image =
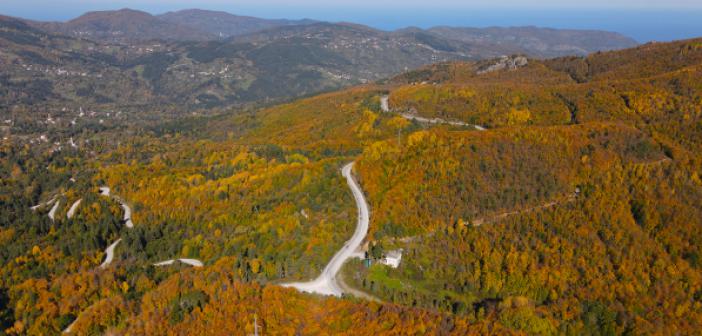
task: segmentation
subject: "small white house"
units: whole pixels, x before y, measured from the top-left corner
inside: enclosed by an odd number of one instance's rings
[[[402,249],[398,250],[389,251],[385,254],[384,258],[381,259],[381,263],[391,267],[394,268],[398,268],[401,261],[402,255]]]

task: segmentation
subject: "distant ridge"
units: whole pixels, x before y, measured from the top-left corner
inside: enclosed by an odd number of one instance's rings
[[[155,40],[176,42],[197,41],[214,41],[247,36],[259,40],[272,40],[283,37],[292,37],[299,33],[312,34],[314,29],[325,30],[331,25],[351,28],[361,33],[366,32],[371,36],[384,36],[388,38],[413,38],[434,46],[463,45],[477,46],[479,50],[470,52],[478,57],[491,57],[498,53],[522,53],[534,57],[544,58],[571,55],[584,55],[594,52],[629,48],[637,45],[637,41],[618,33],[594,30],[551,29],[531,26],[519,27],[496,27],[480,28],[440,26],[427,29],[409,27],[390,32],[383,31],[351,22],[329,23],[307,19],[298,20],[276,19],[266,19],[231,14],[226,12],[197,9],[189,9],[154,15],[141,11],[126,8],[122,10],[89,12],[68,22],[42,22],[23,20],[29,24],[47,32],[111,43],[130,43]]]
[[[195,27],[208,33],[223,38],[247,34],[268,29],[284,26],[299,25],[304,25],[319,22],[309,19],[297,20],[275,19],[264,19],[247,16],[240,16],[220,11],[212,11],[196,9],[189,9],[157,15],[157,17],[165,21],[185,26]]]
[[[28,21],[31,25],[49,32],[107,42],[128,42],[150,40],[181,41],[186,40],[199,41],[215,39],[215,36],[199,29],[162,20],[146,12],[129,9],[123,9],[114,11],[101,11],[89,12],[79,17],[64,23],[60,22],[42,22]]]
[[[453,39],[470,43],[476,43],[487,42],[502,45],[516,46],[531,54],[536,54],[546,57],[557,57],[566,54],[583,55],[598,51],[606,51],[633,47],[638,44],[635,40],[618,33],[598,30],[579,30],[544,28],[532,26],[516,27],[499,27],[477,28],[455,27],[440,26],[431,28],[428,31],[449,39]]]
[[[41,102],[82,105],[139,106],[173,104],[187,108],[205,108],[264,102],[268,104],[283,100],[385,79],[423,66],[454,61],[478,61],[512,55],[523,55],[533,59],[578,55],[604,50],[618,49],[636,43],[622,35],[608,32],[562,30],[531,27],[474,29],[439,27],[430,29],[408,28],[389,32],[354,23],[333,23],[308,20],[267,20],[237,16],[222,12],[189,10],[155,16],[141,11],[123,10],[91,12],[64,23],[38,22],[6,17],[0,19],[0,44],[3,56],[0,60],[3,70],[0,82],[0,106],[35,105]],[[200,27],[189,26],[206,20],[213,24]],[[575,78],[587,76],[576,72]]]

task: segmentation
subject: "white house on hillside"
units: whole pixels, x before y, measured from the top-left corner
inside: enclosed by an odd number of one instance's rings
[[[381,259],[381,263],[391,267],[394,268],[398,268],[401,261],[402,255],[402,249],[398,250],[389,251],[385,254],[384,258]]]

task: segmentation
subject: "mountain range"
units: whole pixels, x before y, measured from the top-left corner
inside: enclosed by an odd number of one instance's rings
[[[138,41],[160,40],[169,41],[197,41],[216,40],[282,26],[309,24],[315,22],[311,20],[270,20],[251,17],[233,15],[225,12],[207,11],[194,9],[175,12],[170,12],[155,16],[145,12],[131,9],[120,9],[122,10],[89,12],[74,19],[64,22],[49,22],[27,21],[30,25],[48,32],[58,33],[75,37],[80,37],[104,42],[127,43]]]
[[[428,29],[410,28],[389,32],[351,23],[331,23],[308,20],[268,20],[201,10],[187,10],[154,16],[146,12],[124,9],[116,11],[91,12],[66,22],[40,22],[6,17],[0,18],[0,44],[3,48],[0,64],[3,68],[1,80],[9,94],[1,96],[0,105],[31,105],[39,101],[58,106],[98,105],[107,106],[137,106],[170,105],[185,109],[277,101],[379,80],[428,64],[457,60],[479,60],[514,54],[542,57],[574,55],[633,46],[636,42],[617,33],[594,31],[558,30],[532,27],[475,29],[442,27]]]
[[[195,9],[184,10],[156,15],[130,9],[90,12],[66,22],[40,22],[27,20],[28,24],[45,31],[106,42],[131,43],[139,41],[161,40],[168,41],[202,41],[221,40],[239,36],[267,31],[274,36],[281,34],[279,28],[310,25],[320,22],[308,19],[299,20],[267,19],[234,15],[226,12]],[[572,30],[562,30],[532,27],[486,28],[439,27],[424,30],[412,27],[392,32],[383,32],[367,27],[362,27],[372,34],[385,34],[391,37],[395,35],[420,34],[425,38],[459,41],[493,50],[499,46],[511,51],[525,53],[535,57],[550,57],[571,54],[583,55],[596,51],[626,48],[637,44],[634,40],[620,34],[602,31]]]
[[[319,21],[307,19],[299,20],[275,19],[265,19],[247,16],[240,16],[231,14],[226,12],[195,9],[175,11],[155,16],[162,20],[173,24],[186,26],[201,30],[221,38],[226,38],[279,27],[311,24]]]

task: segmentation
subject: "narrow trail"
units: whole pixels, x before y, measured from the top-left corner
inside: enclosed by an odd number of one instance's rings
[[[457,126],[472,127],[477,130],[482,131],[487,129],[483,127],[478,125],[458,121],[454,121],[437,118],[427,118],[408,113],[399,113],[400,116],[410,121],[414,120],[422,123],[435,124],[443,124]],[[389,96],[381,96],[381,109],[385,112],[392,112],[389,106]]]
[[[341,296],[344,292],[339,282],[338,275],[341,268],[346,261],[355,256],[355,252],[360,246],[367,234],[369,225],[369,208],[361,189],[353,177],[352,170],[354,163],[353,161],[342,168],[342,175],[347,179],[347,183],[353,194],[358,210],[358,216],[357,225],[353,235],[333,257],[321,273],[315,280],[308,282],[299,282],[283,284],[284,287],[290,287],[295,288],[303,292],[314,293],[325,295]]]
[[[576,201],[577,197],[577,193],[573,193],[543,204],[527,208],[521,208],[475,219],[465,225],[471,225],[477,227],[483,225],[492,224],[508,217],[537,211],[546,209]],[[432,230],[423,234],[398,238],[392,238],[396,241],[404,243],[410,243],[420,238],[433,236],[436,232]]]
[[[339,285],[344,293],[348,293],[357,298],[364,299],[370,301],[381,303],[383,301],[378,298],[370,294],[360,290],[354,288],[347,284],[342,272],[338,274],[337,279]]]
[[[559,205],[575,201],[576,199],[576,194],[573,194],[566,197],[540,205],[532,207],[515,210],[494,215],[490,217],[480,218],[472,221],[472,226],[479,226],[485,224],[489,224],[514,215],[524,214],[540,210],[547,209]]]
[[[547,203],[527,208],[523,208],[497,214],[489,217],[485,217],[477,219],[472,222],[473,226],[479,226],[485,224],[489,224],[514,215],[524,214],[557,206],[575,201],[578,197],[579,191],[563,196]],[[639,163],[640,165],[651,166],[659,165],[665,163],[672,162],[672,159],[666,157],[655,161]]]

